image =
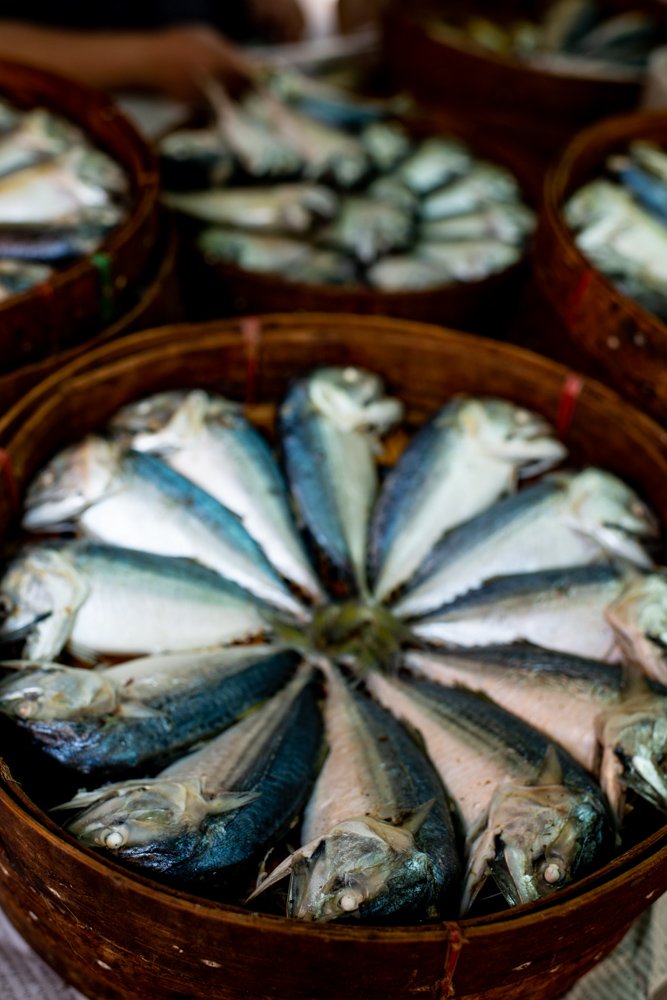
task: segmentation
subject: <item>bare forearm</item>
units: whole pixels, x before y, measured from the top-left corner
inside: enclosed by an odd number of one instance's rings
[[[150,37],[142,33],[128,32],[91,32],[57,29],[12,22],[0,22],[0,57],[58,72],[88,84],[105,88],[142,86],[150,84]]]

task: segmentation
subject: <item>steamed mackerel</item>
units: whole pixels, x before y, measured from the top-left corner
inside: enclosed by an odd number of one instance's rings
[[[155,778],[121,782],[89,792],[82,792],[61,808],[85,810],[68,824],[68,830],[88,845],[112,851],[115,856],[133,865],[186,882],[214,878],[235,866],[259,856],[276,837],[286,831],[303,806],[315,776],[321,750],[323,727],[312,670],[303,670],[291,683],[262,707],[195,752],[172,765]]]
[[[499,502],[446,535],[429,554],[413,579],[408,591],[395,605],[394,611],[405,618],[424,615],[495,576],[520,572],[530,572],[601,561],[609,557],[622,559],[642,569],[650,569],[652,562],[642,542],[655,538],[658,532],[656,519],[633,491],[614,476],[597,469],[588,469],[580,473],[555,475]]]
[[[376,375],[359,368],[321,368],[291,389],[281,409],[281,433],[289,482],[302,519],[313,538],[337,572],[345,579],[353,580],[361,594],[366,591],[366,557],[368,526],[378,487],[378,477],[375,454],[379,436],[401,417],[402,407],[399,401],[384,396],[382,380]]]
[[[201,391],[158,394],[124,408],[115,417],[112,425],[117,433],[130,439],[133,449],[160,454],[170,466],[205,490],[239,517],[250,535],[256,540],[279,573],[313,599],[321,600],[322,591],[307,556],[293,518],[284,478],[265,439],[243,416],[237,404]]]
[[[196,742],[211,738],[256,704],[274,694],[298,667],[298,655],[263,644],[202,652],[191,652],[139,658],[107,669],[89,670],[50,663],[25,663],[19,673],[0,682],[0,711],[15,718],[44,752],[66,766],[82,773],[113,775],[161,764],[179,755]]]
[[[618,644],[626,658],[637,666],[647,675],[667,685],[667,574],[663,571],[636,578],[607,609],[606,618],[614,631]]]
[[[413,634],[436,645],[471,646],[520,641],[527,641],[547,648],[603,660],[618,660],[619,653],[614,634],[605,619],[605,611],[627,584],[627,577],[619,570],[609,565],[593,565],[498,577],[455,600],[412,626]]]
[[[328,921],[348,917],[375,919],[437,916],[445,908],[455,907],[458,899],[459,865],[447,800],[439,778],[411,734],[384,709],[347,685],[337,669],[327,666],[326,730],[329,752],[306,811],[301,846],[259,886],[259,893],[289,874],[288,915],[306,920]]]
[[[559,743],[590,772],[599,775],[602,787],[620,823],[623,817],[626,788],[630,788],[662,810],[667,812],[667,778],[663,767],[667,746],[667,689],[649,685],[624,671],[619,666],[547,650],[526,643],[447,651],[442,653],[408,653],[404,661],[412,672],[449,687],[462,686],[482,692]]]
[[[130,451],[119,455],[108,488],[78,516],[77,524],[87,536],[105,543],[168,556],[177,556],[194,559],[247,589],[269,604],[301,619],[306,618],[306,611],[290,592],[271,565],[259,545],[248,533],[238,517],[209,494],[153,455]],[[25,519],[26,523],[36,523],[37,513],[33,507]],[[93,477],[102,482],[103,473],[90,472]]]
[[[541,417],[504,400],[461,397],[450,402],[418,432],[385,481],[373,514],[370,541],[370,563],[374,578],[374,594],[379,599],[386,599],[409,579],[444,533],[483,510],[514,488],[518,476],[547,468],[561,460],[566,453],[564,446],[554,439],[552,429]]]
[[[219,574],[188,559],[166,557],[84,541],[27,549],[10,567],[0,586],[0,591],[8,611],[0,628],[0,641],[26,631],[28,636],[23,655],[26,659],[51,660],[67,645],[83,655],[127,655],[196,649],[252,639],[270,633],[269,623],[260,611],[257,599]]]
[[[387,709],[411,723],[422,734],[429,754],[458,807],[466,839],[467,867],[462,910],[466,912],[489,877],[493,879],[510,905],[540,899],[597,866],[613,845],[612,819],[599,786],[562,748],[554,749],[547,739],[520,719],[472,692],[415,679],[396,680],[374,673],[369,676],[369,689]]]

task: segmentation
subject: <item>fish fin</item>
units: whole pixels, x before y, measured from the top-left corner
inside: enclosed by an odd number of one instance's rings
[[[166,718],[166,713],[142,704],[138,702],[123,701],[114,713],[115,718],[131,719],[150,718]]]
[[[561,763],[559,759],[557,751],[554,745],[550,743],[545,754],[542,764],[535,780],[534,784],[539,786],[550,785],[557,785],[563,783],[563,773]]]
[[[463,891],[461,901],[461,915],[464,916],[469,910],[490,876],[490,865],[496,855],[496,831],[491,829],[484,823],[483,828],[470,847],[468,853],[468,862],[463,885]]]
[[[145,786],[146,781],[135,780],[133,781],[111,783],[92,790],[81,789],[69,800],[52,807],[50,811],[73,810],[83,809],[100,801],[115,793],[118,788],[129,789]]]
[[[600,785],[607,798],[616,821],[617,827],[620,827],[625,814],[626,790],[622,780],[624,772],[623,764],[619,759],[614,746],[608,742],[603,742],[599,776]]]
[[[408,817],[400,824],[402,828],[415,836],[428,817],[435,803],[435,798],[432,798],[406,816]]]
[[[291,877],[298,868],[305,863],[309,863],[313,858],[318,856],[325,848],[325,842],[323,838],[318,838],[295,851],[286,858],[268,875],[261,880],[251,894],[246,898],[247,903],[289,875]]]
[[[208,810],[211,815],[217,815],[238,809],[257,799],[261,793],[254,791],[247,792],[226,792],[212,799],[208,803]]]

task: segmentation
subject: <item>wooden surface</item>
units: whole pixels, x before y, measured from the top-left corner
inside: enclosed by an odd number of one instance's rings
[[[533,252],[534,280],[547,312],[553,313],[563,339],[570,342],[587,366],[597,368],[604,379],[663,423],[667,421],[667,325],[629,298],[621,294],[603,274],[592,266],[578,249],[562,215],[562,207],[569,196],[590,180],[604,173],[605,161],[609,153],[624,151],[630,141],[642,137],[667,147],[667,116],[663,113],[641,113],[608,120],[579,134],[547,176],[541,217]],[[539,324],[539,312],[534,319]]]
[[[98,251],[109,256],[111,291],[115,317],[122,311],[124,292],[142,278],[152,254],[159,228],[158,196],[159,180],[156,161],[151,150],[129,121],[105,95],[41,70],[0,61],[0,95],[22,108],[44,107],[69,119],[83,129],[93,143],[108,153],[126,172],[130,181],[131,195],[129,216],[102,243]],[[88,256],[55,273],[48,282],[0,304],[0,373],[6,372],[68,347],[83,335],[97,333],[110,322],[104,319],[103,284],[99,271]]]
[[[32,803],[7,767],[0,768],[0,903],[31,944],[62,974],[95,1000],[252,1000],[407,1000],[419,997],[437,1000],[450,996],[472,1000],[546,1000],[557,996],[613,947],[635,916],[667,889],[667,826],[659,828],[582,882],[560,891],[544,903],[454,923],[405,928],[314,926],[224,906],[161,887],[76,844]],[[314,315],[179,326],[132,335],[80,357],[34,390],[0,421],[0,441],[20,492],[50,453],[102,423],[124,402],[164,388],[189,385],[219,390],[239,399],[274,401],[282,396],[291,379],[317,364],[361,364],[381,373],[414,413],[426,417],[455,391],[502,395],[534,408],[553,421],[562,413],[568,369],[516,348],[416,324],[373,318]],[[667,434],[599,384],[584,379],[564,436],[575,463],[593,462],[615,471],[637,486],[667,523]],[[0,531],[9,531],[13,507],[7,490],[0,494]]]

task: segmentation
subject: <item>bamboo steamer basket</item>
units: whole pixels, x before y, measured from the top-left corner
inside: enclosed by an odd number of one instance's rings
[[[590,78],[564,71],[550,72],[526,65],[517,59],[487,51],[474,43],[430,33],[426,19],[437,13],[454,24],[461,23],[471,16],[471,5],[463,0],[451,0],[446,4],[424,1],[408,6],[396,0],[387,6],[383,21],[383,47],[385,58],[395,82],[414,91],[425,103],[457,109],[481,119],[496,138],[510,137],[513,142],[530,147],[544,161],[585,124],[606,115],[632,110],[639,102],[642,84],[636,81]],[[538,12],[545,4],[536,0],[527,4],[514,0],[501,6],[503,19],[512,20]],[[474,14],[498,18],[498,5],[491,0],[485,4],[476,4]],[[643,4],[632,4],[635,10]]]
[[[643,138],[667,147],[667,113],[647,112],[612,119],[586,130],[577,136],[547,176],[541,217],[533,253],[534,282],[547,309],[555,315],[562,335],[580,355],[587,368],[595,367],[604,379],[663,422],[667,421],[667,324],[616,289],[610,280],[592,266],[577,247],[561,211],[566,200],[585,183],[604,172],[605,160],[610,153],[624,150],[632,140]]]
[[[367,315],[384,315],[402,319],[442,323],[458,328],[500,336],[516,305],[521,288],[527,276],[526,257],[507,269],[480,281],[454,283],[425,290],[388,292],[360,286],[340,286],[290,281],[279,276],[253,272],[228,263],[208,263],[200,252],[187,254],[184,266],[187,277],[185,284],[190,293],[189,313],[201,320],[222,316],[289,311],[313,312],[320,311]],[[506,167],[516,176],[526,201],[533,206],[538,203],[543,174],[516,149],[489,139],[477,122],[467,122],[457,115],[435,114],[404,119],[403,124],[416,137],[441,134],[454,135],[468,143],[476,154]]]
[[[492,915],[418,927],[352,927],[306,924],[225,905],[162,887],[77,844],[27,797],[6,736],[0,770],[0,903],[29,943],[71,982],[94,1000],[299,1000],[337,1000],[344,995],[366,1000],[408,1000],[412,997],[502,1000],[547,1000],[561,994],[619,941],[633,919],[667,888],[667,826],[642,829],[642,839],[597,872],[545,901]],[[291,380],[314,365],[338,363],[366,365],[386,377],[389,392],[402,396],[411,413],[426,417],[453,391],[500,394],[540,411],[558,424],[576,462],[593,461],[627,477],[667,521],[667,434],[605,387],[584,379],[576,396],[571,391],[572,376],[564,367],[517,348],[423,325],[385,319],[313,314],[176,326],[137,334],[87,353],[33,390],[0,423],[5,489],[0,496],[0,529],[6,536],[27,481],[53,451],[106,421],[119,406],[148,393],[178,386],[202,386],[261,403],[280,400]]]
[[[128,120],[108,97],[101,93],[42,70],[3,61],[0,65],[0,95],[21,108],[44,107],[67,118],[83,129],[94,144],[109,154],[125,170],[130,182],[131,200],[128,218],[109,234],[94,255],[82,258],[56,273],[45,283],[0,304],[0,372],[7,371],[65,349],[83,335],[98,331],[122,311],[124,292],[142,278],[150,260],[159,230],[159,177],[156,161],[150,148]]]
[[[177,271],[177,257],[178,243],[176,230],[164,219],[158,244],[159,250],[157,258],[149,261],[148,276],[142,280],[138,298],[123,315],[100,333],[79,343],[67,350],[53,354],[5,374],[0,371],[0,414],[7,410],[33,387],[83,353],[135,331],[156,325],[178,321],[184,317]]]

